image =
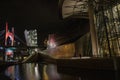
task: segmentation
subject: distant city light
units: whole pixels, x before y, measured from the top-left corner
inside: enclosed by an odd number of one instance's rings
[[[6,55],[12,55],[13,54],[13,50],[11,48],[7,48],[6,51]]]
[[[49,44],[50,48],[55,48],[56,46],[56,44],[54,42],[50,42]]]
[[[48,37],[48,43],[47,41],[48,48],[55,48],[56,46],[54,34],[50,34]]]
[[[1,47],[0,47],[1,50],[5,48]]]

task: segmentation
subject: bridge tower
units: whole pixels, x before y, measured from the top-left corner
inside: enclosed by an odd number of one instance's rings
[[[6,21],[6,25],[5,38],[5,46],[14,46],[14,29],[13,26],[11,32],[8,28],[8,23]],[[5,61],[8,61],[13,59],[13,54],[14,54],[12,49],[10,48],[6,48],[5,51]]]

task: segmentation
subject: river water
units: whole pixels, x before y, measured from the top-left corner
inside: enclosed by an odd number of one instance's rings
[[[80,77],[74,76],[63,74],[58,73],[57,71],[57,67],[55,65],[51,64],[45,65],[46,64],[31,63],[26,63],[28,64],[24,64],[12,66],[8,67],[3,73],[0,73],[0,80],[81,80]]]
[[[112,72],[110,71],[103,71],[101,72],[100,70],[96,70],[96,72],[95,73],[91,72],[93,73],[88,72],[88,75],[87,73],[83,73],[84,76],[79,77],[81,76],[70,75],[57,72],[57,66],[52,64],[31,63],[25,63],[27,64],[22,64],[8,67],[5,71],[1,72],[0,73],[0,80],[120,80],[120,78],[118,74],[115,75],[113,71]]]

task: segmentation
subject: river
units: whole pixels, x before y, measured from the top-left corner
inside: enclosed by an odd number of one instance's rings
[[[27,63],[25,64],[17,65],[8,67],[4,72],[0,73],[0,80],[81,80],[80,77],[68,75],[66,74],[61,74],[57,72],[57,67],[55,65],[51,64],[46,64],[48,65],[43,64],[33,63]]]

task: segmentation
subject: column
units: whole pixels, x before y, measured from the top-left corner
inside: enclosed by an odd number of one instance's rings
[[[89,16],[90,30],[91,37],[92,45],[92,51],[93,57],[98,57],[99,53],[98,55],[98,44],[96,31],[94,21],[94,12],[92,2],[92,0],[89,0],[88,3],[88,12]]]

